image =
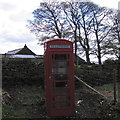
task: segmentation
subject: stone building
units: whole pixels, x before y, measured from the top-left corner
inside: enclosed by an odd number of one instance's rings
[[[43,55],[37,55],[27,47],[26,43],[23,48],[16,49],[11,51],[6,52],[8,53],[3,54],[3,58],[43,58]]]

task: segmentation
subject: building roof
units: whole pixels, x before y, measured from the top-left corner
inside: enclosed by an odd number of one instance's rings
[[[78,64],[85,64],[86,63],[84,59],[83,59],[79,56],[77,55],[77,60]],[[75,57],[75,53],[74,56]],[[75,59],[75,60],[76,60],[76,59]]]
[[[37,55],[29,49],[25,43],[25,46],[22,48],[17,49],[10,51],[9,50],[6,54],[10,55],[14,55],[18,54],[23,55]]]
[[[16,49],[11,51],[9,51],[5,54],[16,54],[21,50],[23,49],[21,47],[20,49]]]
[[[17,54],[15,55],[11,55],[10,58],[43,58],[43,55],[23,55]]]

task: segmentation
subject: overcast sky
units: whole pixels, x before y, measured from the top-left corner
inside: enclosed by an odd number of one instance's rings
[[[24,44],[28,44],[26,45],[34,52],[39,55],[44,53],[43,47],[42,47],[37,44],[38,42],[38,41],[35,36],[31,33],[30,32],[28,28],[25,26],[28,24],[27,21],[33,19],[33,15],[32,14],[33,10],[35,10],[38,6],[39,8],[40,1],[44,2],[42,1],[44,0],[0,0],[0,54],[3,54],[7,52],[8,51],[24,47]],[[114,8],[118,9],[118,1],[120,0],[92,0],[92,1],[101,6],[106,6],[110,8]]]

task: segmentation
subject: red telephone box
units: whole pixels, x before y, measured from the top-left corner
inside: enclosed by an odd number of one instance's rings
[[[53,39],[55,40],[51,40],[45,43],[45,55],[44,59],[45,75],[45,90],[46,108],[47,114],[50,116],[72,116],[75,112],[75,107],[74,88],[74,66],[73,43],[67,40],[61,39]]]

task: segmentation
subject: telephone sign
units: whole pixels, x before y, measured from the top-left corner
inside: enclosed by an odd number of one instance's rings
[[[50,48],[70,48],[70,45],[50,45]]]

